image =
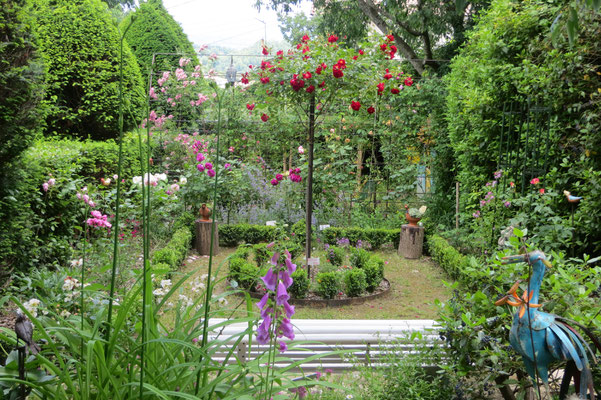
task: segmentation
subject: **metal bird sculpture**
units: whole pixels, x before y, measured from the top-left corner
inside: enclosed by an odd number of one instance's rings
[[[581,335],[569,324],[567,320],[556,315],[540,311],[539,297],[539,293],[545,271],[551,264],[546,258],[544,253],[540,251],[534,251],[526,254],[503,257],[503,264],[526,262],[532,266],[532,273],[529,283],[529,288],[522,297],[518,296],[517,291],[520,281],[516,282],[505,297],[497,301],[496,305],[507,304],[520,307],[514,316],[509,338],[512,347],[521,355],[527,371],[530,376],[536,384],[536,373],[548,387],[548,366],[551,362],[561,360],[573,361],[577,369],[575,377],[576,389],[581,399],[586,399],[588,391],[591,400],[596,399],[587,351],[590,355],[592,360],[596,363],[595,355]],[[593,341],[596,347],[601,351],[601,344],[590,331],[570,320],[571,324],[578,325]]]
[[[30,350],[31,354],[36,354],[40,351],[40,347],[33,341],[33,325],[21,311],[22,310],[18,310],[15,325],[15,331],[17,338],[22,340]]]
[[[573,196],[569,191],[565,190],[564,189],[563,193],[566,197],[568,202],[571,203],[578,203],[582,198],[583,197]]]

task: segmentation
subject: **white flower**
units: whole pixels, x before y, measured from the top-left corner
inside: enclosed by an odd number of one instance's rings
[[[180,190],[180,186],[176,183],[175,183],[170,186],[170,187],[173,192],[179,191]]]
[[[77,279],[67,276],[69,277],[65,278],[62,288],[65,291],[71,291],[77,286],[79,286],[79,282]]]
[[[167,175],[164,173],[160,173],[162,174],[157,174],[155,175],[155,179],[158,180],[167,181]]]
[[[167,280],[161,280],[161,287],[166,290],[172,285],[172,283],[170,279],[165,279]]]
[[[37,309],[40,305],[41,304],[40,300],[36,299],[37,298],[33,298],[22,304],[26,310],[30,312],[34,317],[37,317]]]
[[[185,176],[181,176],[179,181],[180,185],[185,185],[187,182],[187,178]]]
[[[142,181],[142,177],[140,176],[136,176],[132,178],[133,183],[139,185],[141,185]]]
[[[425,206],[423,206],[419,208],[419,212],[422,214],[424,214],[427,209],[427,206],[423,205]]]
[[[71,267],[75,268],[80,267],[83,263],[83,259],[81,258],[79,259],[77,259],[71,260],[70,265],[71,263]]]
[[[61,311],[60,316],[66,318],[64,317],[68,317],[72,314],[67,310],[65,309]]]
[[[165,294],[164,290],[162,288],[158,288],[153,291],[153,295],[158,296],[164,296]]]

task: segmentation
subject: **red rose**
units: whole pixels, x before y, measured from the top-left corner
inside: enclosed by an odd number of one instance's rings
[[[307,71],[308,72],[303,73],[303,78],[308,80],[309,79],[313,76],[312,75],[311,73]]]
[[[364,51],[361,49],[358,50],[359,54],[360,55],[364,55]]]
[[[307,91],[305,92],[311,93],[315,90],[315,86],[311,85],[305,89]]]
[[[385,51],[384,52],[386,51],[388,46],[386,45],[388,44],[381,44],[380,47],[381,51]]]
[[[336,78],[340,78],[344,75],[342,70],[341,69],[334,66],[333,69],[333,76]]]
[[[381,95],[384,90],[385,86],[386,85],[382,82],[378,84],[377,87],[378,94]]]
[[[266,77],[262,77],[261,76],[260,81],[262,84],[266,84],[270,82],[270,78],[268,76]]]
[[[337,41],[338,39],[338,37],[334,35],[332,35],[328,38],[328,42],[331,43],[333,43]]]
[[[263,46],[262,53],[264,55],[268,55],[269,53],[269,51],[268,51],[266,46]]]
[[[411,77],[407,77],[406,79],[405,77],[404,84],[406,86],[411,86],[413,85],[413,81]]]
[[[387,80],[388,80],[392,78],[392,74],[388,72],[390,71],[387,68],[386,70],[386,74],[382,77]]]
[[[370,114],[373,114],[375,112],[375,108],[372,106],[371,106],[367,108],[367,112]]]
[[[399,94],[400,92],[401,91],[397,88],[392,88],[391,91],[392,94]]]
[[[316,69],[315,73],[319,75],[320,73],[321,75],[322,70],[321,66],[318,66]]]
[[[337,63],[337,66],[341,69],[345,69],[346,67],[346,61],[343,59],[339,59]]]
[[[310,39],[308,35],[304,35],[301,39],[302,40],[300,41],[305,43],[309,41]]]
[[[394,36],[391,34],[386,36],[388,41],[391,42],[395,41],[394,40]]]
[[[358,111],[361,107],[361,106],[360,102],[356,101],[352,101],[351,103],[351,107],[354,111]]]
[[[545,192],[545,190],[546,189],[543,188],[539,189],[539,193],[542,194],[546,193]]]
[[[303,54],[311,50],[310,49],[308,46],[307,46],[305,46],[302,51]]]
[[[325,81],[322,81],[318,86],[321,88],[323,88],[325,85]]]
[[[396,54],[397,50],[397,47],[394,45],[390,45],[390,48],[391,50],[389,54],[390,54],[390,58],[393,59],[395,54]]]
[[[357,60],[358,58],[358,56],[356,55],[352,57],[353,60]]]
[[[297,50],[300,50],[302,46],[302,43],[298,43],[296,47]]]
[[[255,103],[251,104],[247,104],[246,106],[249,111],[252,111],[255,107]]]
[[[283,50],[278,50],[276,54],[278,56],[279,56],[280,59],[283,58]]]
[[[261,119],[263,122],[267,122],[269,118],[269,116],[264,113],[263,113],[261,117]]]
[[[246,72],[242,74],[241,81],[244,84],[249,84],[248,76],[248,72]]]

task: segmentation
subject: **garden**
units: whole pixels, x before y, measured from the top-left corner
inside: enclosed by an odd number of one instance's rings
[[[593,399],[601,394],[601,184],[601,17],[599,0],[571,1],[512,0],[436,2],[314,1],[314,16],[285,16],[298,0],[259,0],[256,7],[279,9],[285,44],[262,41],[252,64],[237,72],[233,54],[221,54],[215,47],[193,44],[161,0],[0,0],[0,182],[0,399],[452,399]],[[391,334],[393,326],[426,326]]]

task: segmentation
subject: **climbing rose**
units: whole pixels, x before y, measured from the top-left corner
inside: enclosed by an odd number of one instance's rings
[[[331,43],[333,43],[337,41],[338,39],[338,37],[334,35],[332,35],[328,38],[328,42]]]
[[[370,114],[373,114],[375,112],[375,108],[372,106],[371,106],[367,108],[367,112]]]
[[[392,88],[391,91],[392,94],[399,94],[400,92],[401,91],[397,88]]]
[[[262,113],[261,119],[263,122],[267,122],[267,121],[269,118],[269,116],[264,113],[263,115]]]
[[[388,41],[390,42],[394,41],[394,36],[391,34],[386,36]]]
[[[307,80],[311,78],[312,76],[311,72],[307,72],[309,71],[306,72],[302,74],[304,75],[302,75],[304,79],[308,79]]]
[[[535,185],[539,183],[540,183],[540,179],[538,178],[534,178],[529,182],[534,185]]]
[[[214,169],[213,168],[213,167],[212,163],[208,162],[206,163],[205,164],[205,169],[210,170]]]
[[[255,107],[255,103],[251,104],[247,104],[246,106],[248,110],[252,111]]]
[[[342,70],[335,65],[334,67],[333,65],[333,75],[335,78],[339,78],[343,77],[344,74]]]
[[[212,178],[213,177],[216,175],[215,171],[211,169],[212,170],[207,170],[207,175]]]
[[[378,95],[381,95],[384,90],[385,84],[382,82],[377,85],[377,89]]]
[[[273,179],[270,181],[273,186],[277,186],[279,182],[275,177],[274,179]]]
[[[305,43],[309,41],[310,40],[309,36],[305,34],[301,39],[301,42]]]
[[[275,178],[278,182],[283,180],[284,179],[283,175],[278,173]]]
[[[352,101],[351,103],[351,107],[354,111],[358,111],[361,107],[361,105],[359,101]]]
[[[264,55],[268,55],[269,53],[269,52],[266,46],[263,46],[262,53]]]
[[[315,91],[315,86],[313,85],[311,85],[305,89],[307,93],[311,93]]]
[[[406,79],[405,77],[404,84],[406,86],[411,86],[413,85],[413,81],[411,77],[407,77]]]

